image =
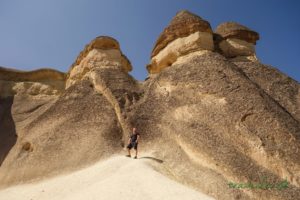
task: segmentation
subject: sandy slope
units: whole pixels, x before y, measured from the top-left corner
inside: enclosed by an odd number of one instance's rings
[[[0,199],[19,200],[71,200],[79,200],[83,199],[90,200],[94,199],[113,200],[136,200],[149,200],[147,199],[156,200],[168,199],[175,200],[199,200],[214,199],[204,194],[198,192],[169,179],[161,174],[152,169],[148,162],[155,162],[148,159],[140,159],[136,160],[122,156],[115,156],[107,160],[98,163],[90,167],[81,170],[74,173],[53,178],[45,181],[32,184],[20,185],[4,189],[0,191]]]

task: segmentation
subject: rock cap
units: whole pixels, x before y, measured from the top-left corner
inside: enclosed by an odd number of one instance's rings
[[[167,27],[164,30],[160,35],[156,42],[153,50],[151,56],[151,58],[155,56],[156,55],[171,42],[178,38],[187,36],[198,31],[203,32],[207,32],[212,33],[212,30],[210,25],[209,22],[208,22],[204,20],[200,17],[186,10],[181,10],[183,11],[178,12]]]
[[[69,72],[77,65],[79,65],[82,60],[86,57],[91,50],[96,49],[101,49],[105,50],[114,49],[120,50],[121,53],[125,63],[124,69],[125,67],[126,71],[131,71],[132,69],[131,63],[130,62],[128,58],[123,54],[122,54],[119,43],[117,40],[109,36],[98,36],[88,44],[85,46],[84,50],[80,52],[80,53],[73,64],[71,66],[69,70]]]
[[[221,36],[222,36],[223,39],[232,38],[234,38],[246,41],[253,44],[256,44],[256,41],[259,40],[259,34],[256,32],[252,30],[247,27],[235,22],[226,22],[221,24],[216,28],[215,33],[216,33]]]

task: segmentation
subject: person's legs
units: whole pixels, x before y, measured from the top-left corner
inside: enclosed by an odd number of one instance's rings
[[[135,157],[133,158],[137,158],[138,150],[138,144],[136,142],[134,146],[135,152]]]
[[[131,153],[129,148],[127,149],[128,151],[128,156],[131,157]]]
[[[135,149],[135,158],[137,158],[138,150],[139,149]]]
[[[130,151],[132,147],[132,144],[131,143],[127,145],[128,154],[127,157],[131,157],[131,152]]]

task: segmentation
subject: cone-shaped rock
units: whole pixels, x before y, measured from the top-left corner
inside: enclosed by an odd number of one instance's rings
[[[111,37],[105,36],[99,36],[90,42],[79,55],[74,63],[69,70],[66,85],[67,88],[74,84],[77,80],[81,80],[84,75],[89,71],[94,68],[98,67],[107,68],[117,68],[121,69],[126,72],[132,71],[132,67],[130,62],[127,58],[122,52],[119,45],[118,41]]]

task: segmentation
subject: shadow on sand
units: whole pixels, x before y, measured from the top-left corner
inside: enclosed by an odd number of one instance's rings
[[[0,167],[10,150],[15,144],[17,139],[16,129],[15,128],[15,123],[12,116],[11,112],[12,106],[14,99],[14,97],[8,97],[4,98],[0,98]]]
[[[143,157],[138,158],[140,159],[148,159],[153,160],[159,163],[163,163],[163,160],[153,157],[147,156]]]

